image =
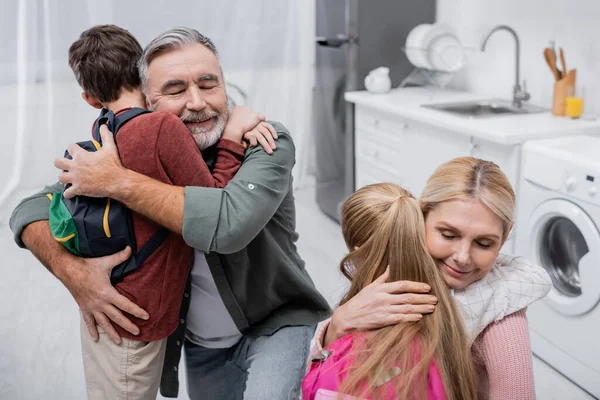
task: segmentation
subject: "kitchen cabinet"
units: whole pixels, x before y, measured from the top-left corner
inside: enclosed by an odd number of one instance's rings
[[[345,93],[345,99],[355,105],[355,188],[374,182],[389,181],[397,183],[412,191],[415,196],[419,196],[430,174],[442,163],[456,157],[468,155],[492,161],[499,165],[509,179],[518,195],[520,172],[520,155],[522,143],[531,140],[574,135],[600,135],[600,120],[574,120],[552,116],[549,112],[520,115],[498,116],[486,118],[466,118],[423,107],[432,104],[475,101],[483,101],[487,97],[473,93],[429,87],[412,87],[393,90],[385,94],[373,94],[363,91]]]
[[[472,156],[495,162],[507,175],[516,189],[518,182],[519,146],[511,145],[503,145],[433,126],[421,121],[400,116],[362,105],[356,105],[355,112],[355,188],[378,182],[392,182],[400,185],[419,197],[427,180],[440,164],[460,156]]]

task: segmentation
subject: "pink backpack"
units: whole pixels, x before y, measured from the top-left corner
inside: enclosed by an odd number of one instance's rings
[[[354,335],[348,335],[336,341],[330,346],[322,351],[320,359],[313,359],[308,373],[305,377],[302,383],[302,390],[303,400],[337,400],[338,390],[341,384],[346,377],[348,367],[352,365],[353,359],[352,348],[355,340]],[[446,400],[445,392],[439,371],[434,361],[429,368],[429,379],[427,393],[429,400]],[[394,393],[392,385],[387,383],[399,373],[399,371],[391,371],[387,379],[382,382],[382,385],[387,385],[389,389],[385,400],[394,400]],[[343,395],[342,400],[368,400],[366,399],[359,399],[353,396]]]

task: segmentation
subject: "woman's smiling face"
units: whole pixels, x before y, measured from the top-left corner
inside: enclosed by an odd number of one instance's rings
[[[503,224],[501,219],[490,209],[479,200],[470,198],[460,198],[442,202],[428,212],[426,219],[426,237],[428,249],[441,271],[443,278],[449,287],[456,289],[462,289],[474,282],[483,278],[490,270],[493,265],[504,242]]]

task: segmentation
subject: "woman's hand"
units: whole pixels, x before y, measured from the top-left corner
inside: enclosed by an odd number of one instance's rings
[[[437,298],[427,294],[431,288],[423,283],[405,281],[387,282],[389,275],[389,267],[384,274],[362,290],[354,297],[346,303],[335,310],[328,328],[323,345],[327,346],[337,339],[346,335],[355,330],[372,330],[403,322],[411,322],[421,320],[423,315],[434,311]]]

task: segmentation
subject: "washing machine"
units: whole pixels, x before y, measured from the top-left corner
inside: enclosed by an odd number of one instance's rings
[[[517,254],[525,256],[533,262],[545,267],[552,279],[553,288],[547,297],[529,307],[528,314],[533,353],[561,373],[595,397],[600,397],[600,161],[600,138],[589,136],[572,137],[532,141],[523,146],[520,188],[518,199],[515,249]]]

